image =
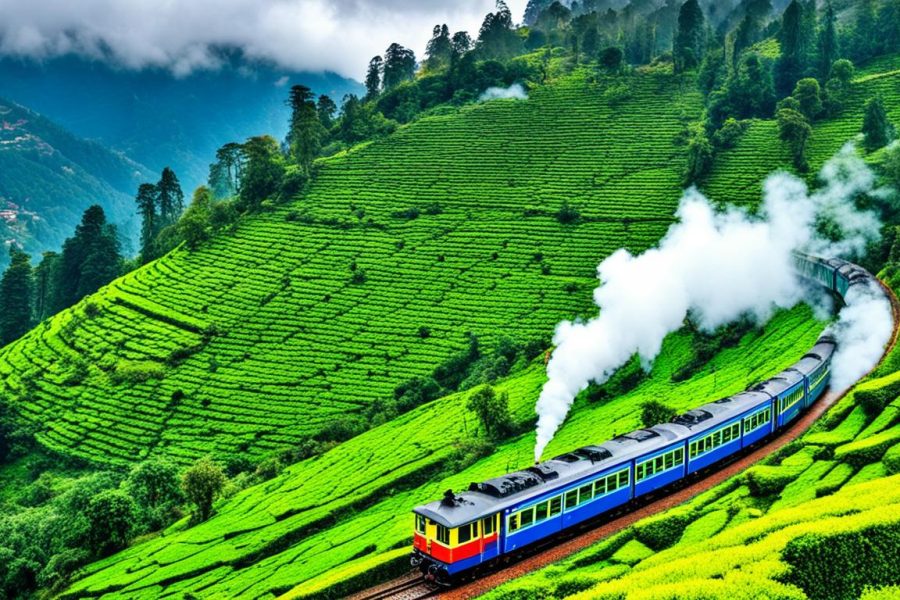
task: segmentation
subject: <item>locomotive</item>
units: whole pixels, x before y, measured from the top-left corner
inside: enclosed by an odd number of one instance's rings
[[[825,333],[800,360],[775,376],[740,393],[711,402],[682,414],[666,423],[620,435],[602,444],[585,446],[519,471],[472,484],[463,493],[446,492],[442,499],[415,508],[412,565],[419,568],[427,579],[447,584],[479,567],[486,567],[576,525],[602,516],[647,494],[673,484],[701,470],[710,469],[741,450],[784,429],[819,398],[828,386],[836,340]],[[796,254],[795,268],[803,278],[821,285],[844,299],[852,286],[876,284],[874,277],[862,268],[846,261]]]

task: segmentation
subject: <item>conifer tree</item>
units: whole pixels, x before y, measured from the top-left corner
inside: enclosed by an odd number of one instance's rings
[[[145,264],[154,259],[154,242],[159,229],[159,216],[157,212],[159,194],[157,185],[144,183],[139,186],[136,198],[136,202],[142,223],[140,240],[141,246],[141,261]]]
[[[451,63],[452,47],[452,43],[448,27],[445,23],[444,25],[435,25],[433,29],[433,34],[426,47],[426,55],[425,66],[428,71],[437,71],[447,67]]]
[[[883,147],[889,143],[894,139],[895,131],[893,124],[889,121],[882,97],[876,96],[867,101],[865,105],[862,131],[865,136],[865,145],[867,150],[873,151]]]
[[[13,244],[9,249],[10,263],[0,280],[0,346],[6,345],[24,335],[31,327],[32,270],[29,256]]]
[[[379,95],[381,88],[381,80],[383,65],[383,60],[381,56],[375,56],[370,60],[365,81],[365,85],[367,92],[365,99],[370,101]]]
[[[677,74],[698,67],[705,53],[705,44],[706,22],[701,8],[697,0],[688,0],[681,7],[678,17],[673,49],[674,67]]]
[[[331,129],[334,125],[334,117],[337,112],[337,106],[333,100],[327,95],[320,95],[317,101],[317,113],[320,123],[326,131]]]
[[[57,252],[48,251],[43,253],[42,259],[33,272],[34,289],[33,294],[33,322],[40,322],[53,314],[53,300],[55,296],[55,288],[58,276],[57,272],[60,256]]]
[[[301,85],[294,85],[291,89],[288,104],[291,109],[291,117],[287,140],[290,156],[294,163],[308,173],[314,160],[318,155],[325,135],[325,131],[321,123],[312,91],[308,87]]]
[[[162,229],[175,223],[184,209],[184,195],[177,177],[173,170],[166,166],[162,171],[160,180],[156,185],[157,199],[159,210],[159,221],[158,228]]]
[[[833,64],[838,57],[839,49],[839,45],[836,27],[836,16],[830,0],[826,5],[821,18],[819,41],[819,72],[820,76],[823,80],[828,77]]]
[[[396,43],[392,43],[385,52],[382,73],[383,71],[383,86],[385,90],[391,89],[402,82],[413,78],[416,64],[415,55],[413,51]]]

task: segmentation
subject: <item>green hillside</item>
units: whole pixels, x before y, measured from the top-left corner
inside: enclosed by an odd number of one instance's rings
[[[96,143],[79,138],[42,116],[13,102],[0,97],[0,236],[5,248],[0,253],[0,270],[10,262],[4,245],[13,241],[37,257],[43,250],[57,249],[78,222],[83,211],[92,204],[102,204],[111,222],[118,224],[123,240],[130,241],[137,229],[131,194],[141,180],[149,176],[149,171],[141,165]]]
[[[303,197],[251,220],[195,252],[180,250],[116,281],[74,309],[59,315],[0,353],[0,390],[12,396],[23,416],[40,424],[39,441],[52,449],[101,462],[131,461],[162,453],[184,462],[212,452],[246,451],[256,457],[317,432],[332,416],[363,409],[412,377],[427,374],[467,344],[464,332],[474,333],[488,350],[503,333],[523,342],[547,337],[557,322],[588,311],[596,263],[619,246],[639,251],[661,237],[677,204],[682,151],[673,144],[682,118],[697,117],[701,103],[690,79],[678,80],[669,75],[635,75],[631,98],[618,100],[615,120],[606,95],[610,81],[590,82],[587,72],[579,72],[553,85],[535,90],[527,102],[496,101],[422,119],[384,140],[325,161],[314,185]],[[578,224],[560,225],[555,212],[568,200],[583,216]]]
[[[273,481],[249,488],[218,507],[218,514],[204,524],[183,531],[180,523],[163,535],[88,567],[66,595],[95,596],[109,591],[139,598],[189,593],[207,596],[337,596],[376,577],[404,570],[409,545],[409,507],[439,496],[441,492],[528,463],[534,439],[529,432],[497,447],[490,456],[477,460],[478,452],[467,443],[477,419],[465,410],[465,395],[457,394],[425,406],[343,444],[320,457],[300,462]],[[648,380],[629,393],[595,404],[582,398],[547,452],[551,454],[638,427],[640,401],[660,397],[679,410],[743,388],[791,364],[822,330],[805,307],[778,316],[761,334],[747,334],[739,347],[724,351],[689,381],[673,385],[670,375],[691,358],[691,340],[682,333],[670,337]],[[326,184],[343,195],[344,182],[366,174],[356,160],[399,155],[418,157],[417,177],[404,187],[396,183],[410,177],[398,169],[393,180],[386,177],[392,167],[377,169],[371,185],[409,189],[422,185],[429,195],[440,188],[441,176],[455,172],[452,163],[442,161],[444,146],[433,143],[433,130],[418,143],[415,136],[431,127],[456,131],[481,113],[497,124],[497,112],[530,115],[544,103],[564,93],[590,107],[598,100],[580,74],[534,93],[527,103],[499,102],[424,120],[403,130],[399,135],[328,162],[311,195],[286,209],[312,215],[287,222],[292,226],[317,227],[323,222],[335,224],[354,220],[334,201],[309,202]],[[772,124],[759,121],[716,167],[708,184],[711,190],[751,160],[764,175],[784,163],[768,149],[776,142]],[[508,392],[515,421],[527,425],[544,375],[540,360],[497,385]],[[563,228],[551,216],[524,218],[524,209],[499,203],[487,209],[467,211],[474,219],[458,226],[472,227],[481,214],[507,214],[526,231],[539,224],[571,235],[594,228],[625,228],[621,225],[597,220]],[[564,297],[574,313],[587,310],[591,257],[583,265],[572,261],[570,276],[560,279],[556,261],[550,274],[531,273],[537,282],[578,282],[578,291]],[[409,230],[455,214],[447,200],[441,213],[395,224],[390,204],[377,212],[361,192],[353,206],[367,208],[363,218]],[[750,205],[758,200],[760,179],[731,190],[730,199]],[[569,196],[583,214],[601,217],[614,195],[584,202]],[[717,510],[748,493],[706,495],[691,505],[700,513],[720,499]],[[646,239],[611,238],[634,249],[651,242],[667,225],[647,223]],[[229,240],[215,244],[233,243],[256,227],[281,225],[277,212],[247,225]],[[360,254],[348,254],[343,261],[355,261],[369,273],[366,283],[350,292],[374,283],[379,263],[365,261]],[[604,255],[607,238],[570,238],[569,252],[583,244]],[[460,146],[477,146],[492,138],[476,132],[456,140]],[[724,509],[706,520],[718,529],[736,520]],[[819,137],[816,131],[824,160],[827,143],[834,153],[847,139]],[[663,196],[677,174],[673,172],[646,197]],[[427,206],[427,202],[410,195],[393,206]],[[548,234],[541,248],[545,262],[560,254],[548,252],[553,236]],[[626,551],[640,558],[653,552],[634,543]],[[449,252],[441,245],[430,252],[445,252],[444,265],[466,249]],[[503,220],[496,218],[477,240],[486,239]],[[519,259],[527,266],[536,245],[532,242]],[[628,100],[637,107],[651,102],[649,95]],[[849,132],[857,114],[848,110],[844,127]],[[166,261],[187,260],[204,254],[170,256]],[[656,81],[661,75],[637,75],[638,81]],[[501,200],[510,191],[493,181]],[[439,272],[443,263],[433,262],[428,273]],[[490,182],[496,171],[487,169],[482,176]],[[411,322],[437,328],[422,317]],[[591,114],[581,107],[565,114]],[[640,211],[618,202],[618,210]],[[488,247],[483,264],[493,264]],[[208,320],[192,324],[200,332]],[[540,580],[538,596],[549,588]],[[452,180],[454,191],[465,183]],[[635,160],[622,153],[616,160]],[[842,466],[830,479],[848,470]],[[416,150],[428,146],[429,154]]]
[[[485,597],[491,600],[539,598],[670,599],[689,597],[715,598],[859,598],[866,587],[885,589],[870,597],[895,598],[900,585],[896,570],[900,525],[900,372],[896,371],[897,348],[885,364],[826,414],[808,433],[771,458],[680,507],[644,521],[553,566],[508,583]]]
[[[460,489],[475,481],[530,464],[534,437],[530,432],[500,446],[488,456],[466,468],[466,442],[478,419],[465,409],[465,395],[454,395],[423,407],[345,443],[322,456],[290,467],[277,479],[245,490],[220,507],[217,515],[209,521],[182,532],[177,525],[166,534],[88,567],[83,578],[66,592],[73,597],[113,591],[137,598],[190,592],[212,597],[270,597],[293,590],[291,596],[327,590],[330,597],[339,596],[343,588],[334,585],[352,581],[355,575],[376,568],[382,573],[407,569],[411,527],[410,507],[438,498],[447,488]],[[582,400],[547,452],[551,455],[591,441],[599,442],[640,426],[640,402],[661,397],[679,410],[686,410],[703,400],[743,390],[749,383],[766,378],[798,359],[797,351],[813,344],[824,325],[813,320],[808,308],[802,307],[777,317],[763,333],[746,335],[739,346],[723,352],[691,381],[673,385],[670,376],[690,358],[690,339],[683,334],[669,337],[651,378],[632,392],[598,404]],[[527,423],[532,419],[534,402],[543,382],[543,366],[540,361],[497,386],[498,391],[508,391],[515,420]]]

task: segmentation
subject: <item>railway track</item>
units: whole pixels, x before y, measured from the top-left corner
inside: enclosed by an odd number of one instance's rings
[[[532,552],[506,566],[481,575],[472,581],[461,583],[450,589],[431,589],[426,595],[405,595],[401,587],[405,581],[411,591],[415,586],[410,585],[413,578],[424,586],[420,575],[416,573],[387,583],[382,591],[376,588],[357,596],[350,596],[351,600],[373,600],[377,599],[416,600],[420,598],[435,597],[445,600],[467,600],[481,595],[508,581],[566,558],[632,525],[636,522],[684,503],[747,469],[801,436],[830,408],[840,400],[848,390],[836,392],[829,389],[800,418],[774,438],[712,471],[690,481],[668,494],[609,516],[605,520],[592,523],[590,527],[576,531],[556,543],[538,547]],[[888,286],[879,281],[891,303],[894,326],[892,337],[882,356],[882,360],[889,354],[897,343],[900,332],[900,301]]]
[[[437,596],[439,590],[423,581],[421,574],[417,571],[413,571],[409,574],[374,588],[348,597],[348,600],[384,600],[388,599],[399,600],[419,600]]]

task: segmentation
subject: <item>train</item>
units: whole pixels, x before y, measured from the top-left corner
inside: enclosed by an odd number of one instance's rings
[[[525,469],[472,484],[461,494],[448,490],[442,499],[414,508],[412,566],[419,569],[427,580],[446,585],[522,552],[586,521],[595,520],[655,491],[660,493],[701,470],[711,470],[736,453],[782,431],[822,395],[830,380],[832,358],[836,349],[836,340],[826,332],[800,360],[773,377],[735,395],[722,398],[693,409],[665,423],[621,435],[601,444],[581,447]],[[861,267],[847,261],[795,254],[795,269],[804,279],[827,288],[843,300],[854,286],[876,284],[875,278]]]

